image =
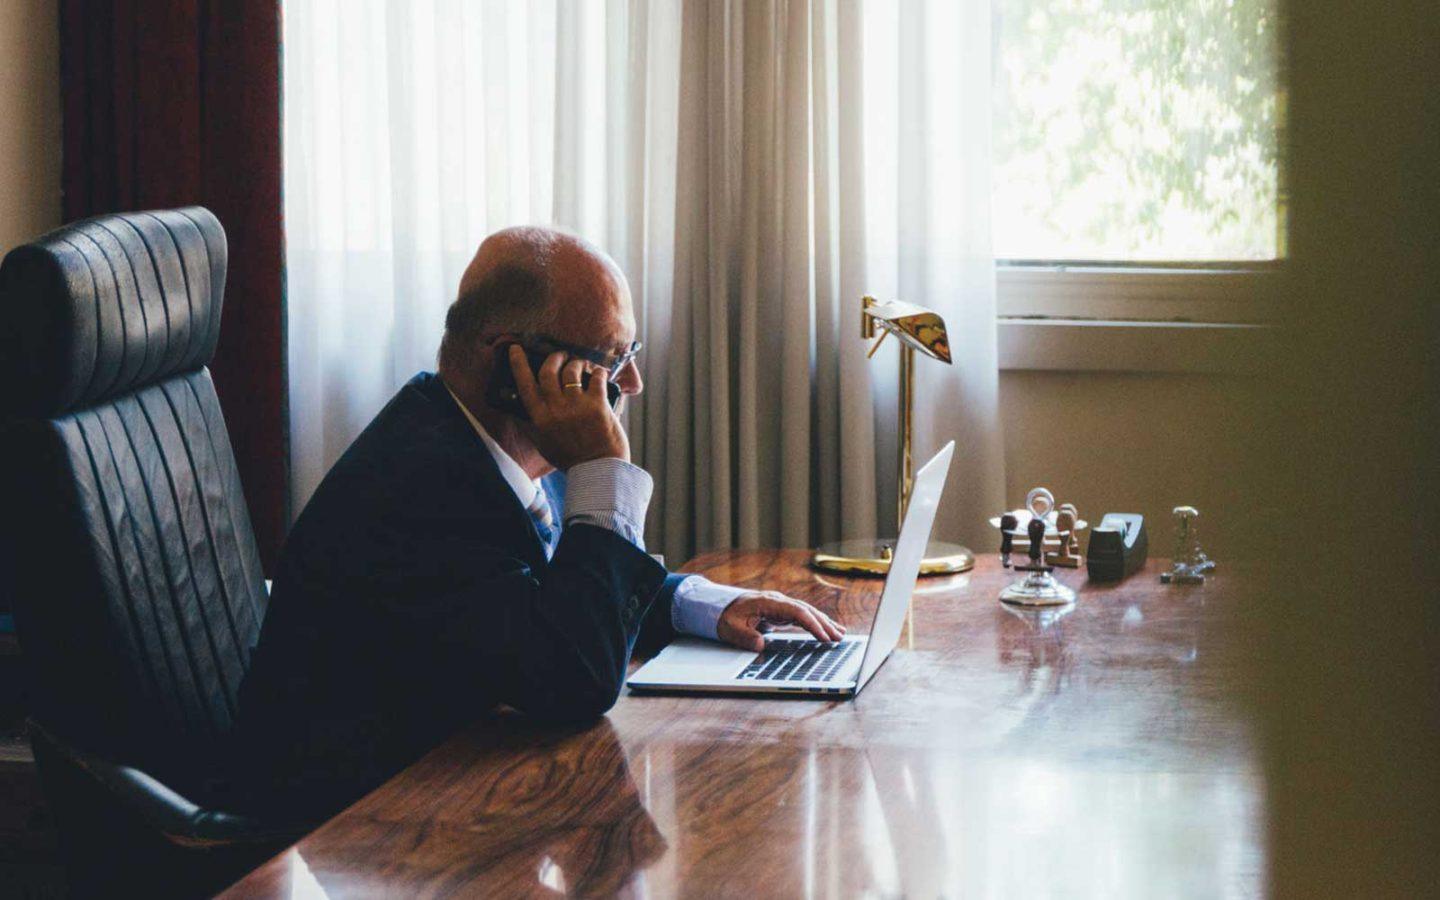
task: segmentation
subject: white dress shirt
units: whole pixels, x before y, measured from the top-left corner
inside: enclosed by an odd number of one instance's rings
[[[574,522],[602,527],[617,533],[643,551],[644,522],[653,487],[652,479],[644,469],[617,458],[601,458],[573,465],[566,473],[567,482],[563,522],[567,525]],[[727,606],[747,590],[714,583],[700,575],[689,575],[677,586],[672,603],[672,626],[679,632],[716,640],[719,617]],[[447,386],[447,390],[493,457],[502,476],[525,508],[530,510],[543,490],[540,481],[529,477],[522,468],[494,439],[460,399]]]

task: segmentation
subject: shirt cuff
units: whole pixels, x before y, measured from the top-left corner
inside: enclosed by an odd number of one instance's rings
[[[699,575],[690,575],[677,586],[672,601],[672,624],[677,632],[718,641],[718,622],[722,614],[731,602],[751,590],[716,584]]]
[[[643,535],[646,515],[653,487],[651,476],[644,469],[617,458],[601,458],[573,465],[566,473],[564,524],[579,523],[602,527],[618,534],[644,551]]]

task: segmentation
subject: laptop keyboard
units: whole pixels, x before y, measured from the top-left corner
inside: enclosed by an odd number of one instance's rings
[[[773,641],[738,675],[739,679],[779,681],[828,681],[834,679],[860,642],[848,641],[837,643],[814,641]]]

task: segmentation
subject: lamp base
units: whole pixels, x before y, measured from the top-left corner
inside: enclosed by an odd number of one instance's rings
[[[889,570],[895,539],[852,539],[828,543],[816,549],[811,558],[811,565],[823,571],[838,573],[885,576]],[[921,564],[920,575],[927,576],[954,574],[972,569],[975,564],[974,554],[966,547],[944,542],[932,541],[927,545],[926,554]]]

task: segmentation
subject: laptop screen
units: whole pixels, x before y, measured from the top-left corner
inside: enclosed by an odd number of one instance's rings
[[[954,442],[950,441],[915,475],[909,505],[900,532],[860,671],[856,692],[863,688],[898,643],[927,545],[954,450]]]

